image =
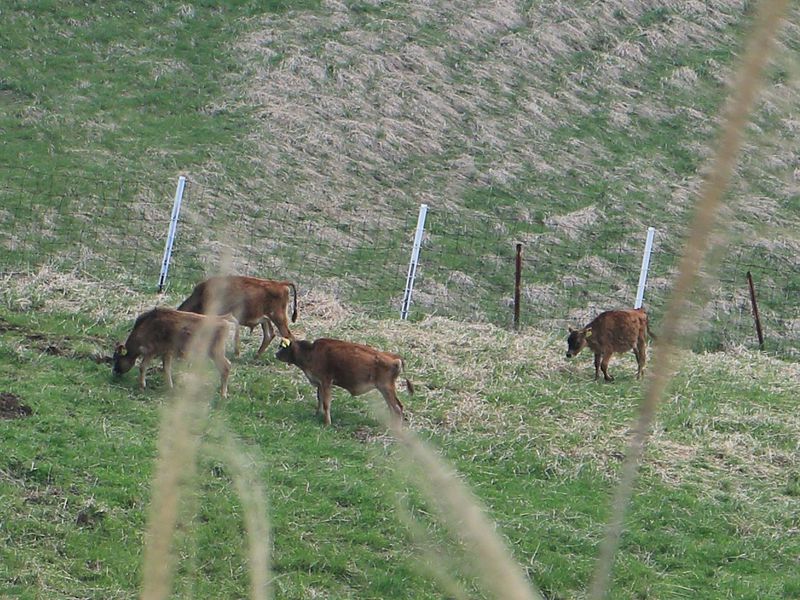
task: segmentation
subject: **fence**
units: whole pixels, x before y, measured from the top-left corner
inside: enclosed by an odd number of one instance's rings
[[[433,313],[461,320],[483,320],[507,327],[512,325],[516,243],[522,243],[521,325],[561,331],[569,324],[583,324],[602,309],[633,305],[647,228],[605,224],[537,222],[464,209],[456,213],[432,207],[428,214],[410,312],[412,320]],[[409,204],[389,211],[337,212],[321,203],[300,207],[266,198],[257,203],[233,190],[219,190],[188,180],[166,286],[183,292],[228,260],[235,272],[296,280],[301,291],[320,288],[373,316],[396,318],[400,312],[417,218],[417,205]],[[177,180],[154,184],[117,183],[52,174],[45,177],[22,169],[0,167],[0,270],[31,269],[44,262],[96,276],[120,278],[135,289],[156,291]],[[753,272],[768,349],[796,358],[800,353],[799,281],[793,257],[757,245],[741,246],[721,259],[712,285],[695,300],[700,303],[702,328],[697,348],[714,349],[735,345],[757,346],[746,275]],[[680,236],[657,228],[644,303],[656,325],[675,273],[680,249]]]

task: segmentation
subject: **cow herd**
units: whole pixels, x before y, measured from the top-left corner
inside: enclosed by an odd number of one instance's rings
[[[186,356],[206,356],[214,362],[221,378],[220,393],[223,398],[227,396],[227,385],[231,364],[224,354],[230,325],[234,324],[234,355],[240,356],[239,328],[261,326],[263,337],[257,355],[261,355],[275,336],[273,324],[281,337],[276,357],[279,361],[299,367],[317,391],[317,414],[322,413],[325,425],[331,424],[330,407],[332,386],[342,387],[354,397],[375,389],[382,394],[393,417],[403,421],[404,408],[396,393],[396,381],[405,368],[401,356],[364,345],[340,340],[321,338],[314,341],[297,340],[289,328],[287,316],[291,291],[292,299],[291,323],[297,320],[297,292],[294,283],[241,276],[221,276],[210,278],[198,284],[189,296],[177,309],[158,307],[139,315],[125,343],[116,346],[112,361],[113,375],[121,375],[129,371],[139,358],[139,386],[145,388],[147,367],[153,358],[161,357],[168,387],[173,388],[172,367],[174,359]],[[594,353],[595,380],[602,369],[605,381],[614,381],[607,371],[612,354],[632,350],[638,362],[637,379],[642,376],[646,361],[647,335],[655,339],[650,330],[647,316],[643,309],[604,311],[582,329],[569,329],[567,358],[573,358],[586,346]],[[411,382],[405,379],[409,395],[414,391]]]
[[[139,386],[145,388],[147,367],[153,358],[161,357],[168,386],[173,387],[171,371],[173,360],[186,355],[207,356],[213,360],[221,379],[220,392],[222,397],[227,397],[227,382],[231,365],[225,354],[225,345],[230,325],[234,324],[234,352],[237,357],[240,349],[239,328],[244,325],[252,330],[260,324],[264,336],[256,355],[262,354],[275,335],[273,325],[282,337],[276,359],[300,368],[317,391],[317,413],[322,413],[326,425],[331,424],[330,407],[332,386],[338,386],[357,396],[374,389],[381,392],[393,416],[403,421],[403,405],[397,396],[395,383],[404,368],[403,357],[364,345],[340,340],[321,338],[314,341],[296,340],[288,325],[287,315],[291,290],[292,296],[292,323],[297,320],[297,292],[294,283],[241,276],[211,277],[198,284],[189,296],[177,309],[157,307],[138,316],[125,343],[117,345],[112,360],[113,375],[121,375],[129,371],[140,356]],[[413,395],[413,385],[406,379],[408,392]]]

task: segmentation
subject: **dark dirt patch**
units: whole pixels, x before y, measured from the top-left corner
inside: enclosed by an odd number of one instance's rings
[[[22,334],[31,347],[47,355],[63,357],[80,360],[91,360],[98,364],[111,364],[113,360],[111,356],[95,353],[76,352],[71,346],[74,341],[90,341],[102,346],[109,346],[108,341],[97,336],[60,336],[56,338],[50,338],[39,332],[32,331],[23,327],[15,325],[0,317],[0,332],[14,332]]]
[[[96,527],[106,516],[106,511],[102,508],[97,506],[92,502],[90,502],[81,509],[77,514],[75,520],[75,524],[81,527],[90,528]]]
[[[52,345],[47,345],[44,349],[44,353],[49,355],[60,356],[64,354],[63,350],[57,346],[50,344]]]
[[[53,486],[46,486],[45,488],[32,490],[25,495],[25,500],[27,503],[34,504],[50,505],[57,504],[59,505],[63,503],[65,495],[63,489]]]
[[[0,392],[0,418],[11,419],[28,417],[33,413],[32,408],[20,403],[20,399],[16,394],[5,392]]]
[[[362,443],[370,443],[374,441],[376,437],[374,433],[370,428],[366,427],[358,427],[353,433],[356,440]]]

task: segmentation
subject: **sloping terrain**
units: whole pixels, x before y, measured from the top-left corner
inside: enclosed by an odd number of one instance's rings
[[[165,495],[183,492],[162,564],[175,560],[174,597],[246,597],[252,568],[246,541],[254,520],[245,489],[267,498],[254,517],[270,522],[260,541],[272,552],[265,577],[277,598],[489,597],[476,573],[473,535],[437,501],[453,490],[435,484],[378,419],[375,398],[335,394],[332,427],[323,428],[313,414],[313,391],[299,371],[253,353],[256,340],[246,336],[244,355],[235,361],[226,403],[194,380],[202,365],[179,364],[176,392],[168,392],[157,366],[140,392],[133,373],[115,380],[108,365],[114,342],[124,339],[136,315],[156,304],[176,306],[188,286],[218,267],[296,279],[303,290],[296,332],[299,337],[336,336],[404,354],[417,393],[406,398],[409,431],[430,444],[474,493],[521,572],[549,598],[584,598],[609,516],[609,502],[647,381],[634,380],[630,355],[612,361],[613,385],[592,382],[591,356],[565,361],[563,327],[611,305],[630,304],[646,227],[658,227],[647,303],[657,324],[723,110],[726,87],[752,21],[750,2],[373,2],[85,3],[14,2],[0,9],[0,130],[0,393],[12,418],[0,420],[0,596],[134,598],[143,585],[148,512],[161,492],[158,467],[187,424],[200,450]],[[798,339],[797,71],[798,9],[794,8],[753,123],[706,277],[693,297],[706,328],[700,345],[726,352],[683,354],[655,421],[617,555],[611,598],[794,598],[800,594],[797,572],[800,465],[797,442],[798,363],[789,361]],[[418,203],[430,205],[411,323],[395,319]],[[190,177],[166,294],[153,295],[177,174]],[[771,353],[752,351],[748,298],[741,277],[752,269],[762,298]],[[524,244],[523,328],[508,331],[514,244]],[[169,419],[181,402],[209,415],[208,422]],[[243,450],[232,461],[225,435]]]
[[[515,243],[523,243],[523,322],[546,330],[584,321],[600,309],[632,304],[646,227],[658,229],[646,303],[657,318],[670,287],[686,222],[713,145],[731,71],[750,23],[749,2],[331,2],[264,7],[145,4],[137,11],[120,2],[101,7],[70,5],[61,16],[36,3],[10,7],[1,100],[6,106],[0,168],[10,165],[0,186],[6,235],[0,248],[10,268],[50,260],[91,271],[122,270],[148,287],[157,278],[176,175],[183,172],[191,178],[173,265],[173,283],[184,289],[229,257],[235,269],[298,280],[304,289],[323,288],[375,315],[397,314],[419,202],[430,206],[412,315],[438,314],[510,324]],[[795,354],[800,334],[798,308],[797,81],[798,21],[796,8],[787,25],[752,127],[725,218],[728,248],[717,243],[719,278],[701,298],[706,331],[699,347],[716,349],[754,343],[745,273],[750,269],[756,279],[771,350]]]
[[[262,19],[239,48],[252,70],[241,102],[255,110],[258,126],[250,136],[262,168],[263,188],[279,202],[312,210],[320,225],[378,220],[389,227],[421,202],[431,205],[430,236],[423,249],[421,295],[428,308],[458,315],[476,295],[494,320],[511,295],[513,242],[526,245],[526,290],[534,304],[543,301],[550,308],[535,315],[538,321],[550,314],[583,318],[601,307],[631,302],[647,226],[658,228],[650,303],[658,309],[669,284],[687,218],[715,137],[715,124],[722,109],[731,66],[742,47],[748,2],[600,3],[434,2],[412,5],[388,3],[356,4],[329,2],[318,12],[287,19],[279,16]],[[723,281],[710,296],[706,316],[722,320],[748,309],[744,274],[749,269],[760,269],[756,277],[783,333],[795,336],[798,309],[780,310],[797,289],[798,226],[796,133],[797,23],[788,26],[741,165],[726,220],[731,248],[719,262]],[[462,223],[466,226],[461,252],[470,255],[472,264],[462,265],[449,247]],[[374,240],[344,240],[336,242],[368,247]],[[580,304],[569,301],[579,291]]]

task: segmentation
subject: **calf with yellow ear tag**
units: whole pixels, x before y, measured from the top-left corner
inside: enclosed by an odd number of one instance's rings
[[[294,346],[297,342],[293,345],[291,338],[281,338],[278,350],[275,355],[276,359],[287,364],[294,364]]]
[[[118,376],[128,372],[132,368],[136,361],[136,358],[129,355],[126,345],[119,342],[115,347],[115,351],[112,358],[112,371],[113,375]]]
[[[186,356],[187,352],[197,353],[198,356],[206,356],[214,362],[220,375],[221,383],[220,394],[225,398],[227,394],[227,382],[231,365],[225,356],[225,343],[229,328],[229,322],[223,318],[196,314],[163,307],[157,307],[138,316],[125,343],[116,346],[112,361],[112,373],[117,377],[131,370],[140,356],[139,373],[139,385],[143,390],[146,386],[146,373],[150,360],[160,356],[163,362],[165,379],[169,387],[173,388],[172,369],[173,360]]]

